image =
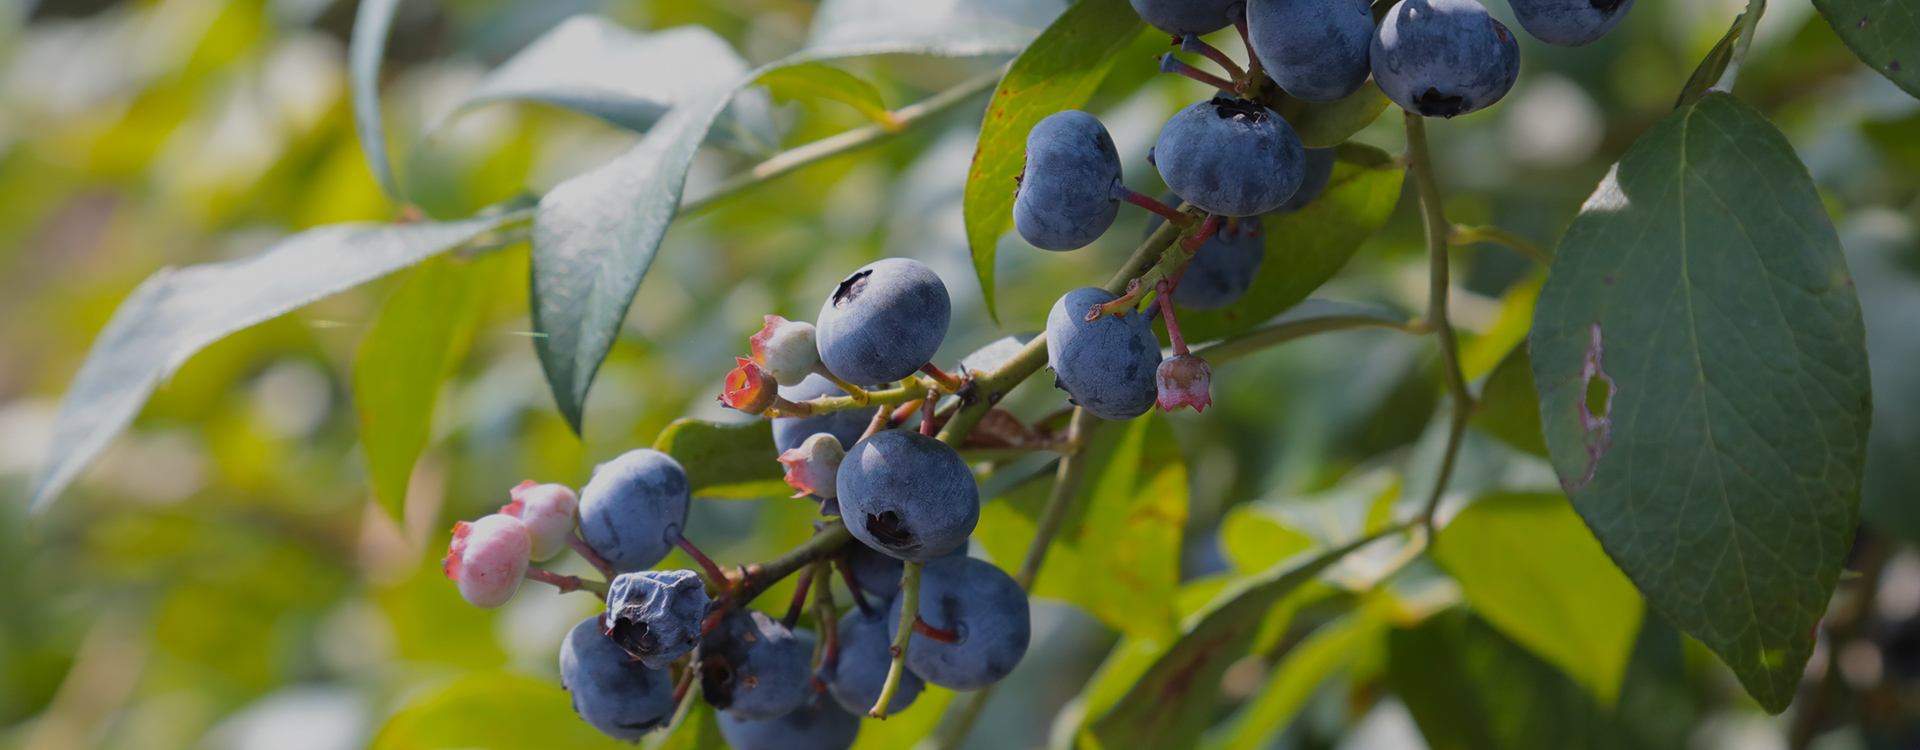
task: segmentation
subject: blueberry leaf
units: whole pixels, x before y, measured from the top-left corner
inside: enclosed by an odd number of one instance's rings
[[[1207,743],[1210,750],[1259,750],[1273,746],[1277,735],[1287,727],[1323,683],[1336,674],[1351,667],[1369,648],[1376,648],[1389,631],[1393,606],[1392,597],[1374,594],[1366,598],[1362,606],[1316,628],[1304,640],[1288,649],[1268,680],[1224,730],[1219,741]]]
[[[124,299],[96,340],[62,400],[46,464],[33,483],[32,502],[37,509],[51,502],[129,425],[153,391],[201,349],[233,333],[405,267],[475,239],[512,220],[525,220],[522,212],[447,222],[392,225],[357,223],[329,225],[301,232],[245,259],[158,270]]]
[[[1118,54],[1147,28],[1124,0],[1081,0],[1063,13],[1017,58],[993,94],[985,114],[964,193],[964,219],[974,264],[990,315],[994,309],[995,258],[999,239],[1011,227],[1016,179],[1024,169],[1026,137],[1033,126],[1046,116],[1084,105],[1111,68]]]
[[[548,681],[494,671],[475,672],[411,698],[379,728],[367,746],[372,750],[431,750],[435,748],[469,746],[505,750],[531,750],[555,747],[613,750],[632,746],[606,737],[574,714],[567,693]],[[691,735],[695,717],[690,717],[682,733]],[[512,721],[499,721],[499,717],[512,716]],[[707,708],[702,702],[695,709]]]
[[[1354,134],[1376,121],[1391,102],[1371,78],[1356,92],[1336,101],[1321,103],[1312,103],[1290,98],[1280,105],[1278,112],[1294,129],[1306,148],[1332,148],[1347,142]]]
[[[762,419],[739,425],[725,425],[683,417],[669,424],[656,439],[653,448],[673,456],[686,470],[693,493],[699,496],[738,499],[791,495],[793,491],[783,480],[784,473],[773,444],[771,421]]]
[[[1248,292],[1239,301],[1214,311],[1179,311],[1178,319],[1184,336],[1192,342],[1226,337],[1259,324],[1296,305],[1341,270],[1356,251],[1387,220],[1399,198],[1403,171],[1389,167],[1384,153],[1358,146],[1361,155],[1378,156],[1381,166],[1364,166],[1342,156],[1323,195],[1293,214],[1263,217],[1267,256]]]
[[[1914,96],[1920,97],[1920,8],[1908,0],[1814,0],[1814,5],[1842,39],[1864,63]]]
[[[1855,531],[1872,403],[1860,306],[1838,239],[1810,177],[1781,133],[1758,112],[1727,93],[1712,93],[1655,124],[1622,158],[1568,229],[1536,308],[1530,347],[1545,436],[1554,467],[1580,515],[1653,608],[1717,653],[1765,709],[1778,714],[1791,701],[1813,647],[1813,630],[1834,590]]]
[[[1720,80],[1731,61],[1735,45],[1740,37],[1745,19],[1744,13],[1737,17],[1727,32],[1704,57],[1683,88],[1675,106],[1685,106],[1697,102]]]
[[[1538,395],[1533,385],[1531,360],[1526,346],[1523,342],[1495,366],[1485,381],[1471,421],[1474,427],[1519,450],[1541,457],[1548,457],[1548,451],[1542,429]]]
[[[383,192],[392,200],[402,200],[402,194],[394,174],[387,146],[380,95],[380,74],[391,25],[401,0],[367,0],[358,6],[349,44],[349,68],[353,108],[356,132],[369,168]]]
[[[873,122],[891,128],[897,127],[875,85],[842,69],[819,63],[809,63],[772,70],[761,76],[757,83],[768,87],[776,100],[827,99],[848,105]]]
[[[355,359],[353,374],[353,399],[375,499],[394,517],[399,519],[415,462],[430,438],[434,405],[443,382],[459,365],[472,341],[484,298],[505,256],[495,255],[471,263],[434,258],[413,269],[395,294],[386,302]]]

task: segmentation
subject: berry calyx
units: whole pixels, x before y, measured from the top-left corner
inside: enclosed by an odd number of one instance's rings
[[[1185,406],[1190,406],[1197,412],[1203,412],[1205,408],[1211,405],[1210,390],[1210,366],[1204,359],[1192,354],[1180,354],[1164,360],[1157,369],[1156,376],[1158,391],[1157,405],[1162,411],[1169,412]]]
[[[778,398],[777,381],[769,372],[751,359],[736,358],[737,367],[726,375],[725,386],[719,401],[730,408],[753,414],[759,414],[772,407]]]

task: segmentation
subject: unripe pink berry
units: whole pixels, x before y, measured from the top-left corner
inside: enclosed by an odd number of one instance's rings
[[[447,557],[443,561],[443,571],[449,579],[455,582],[463,598],[474,606],[485,609],[495,609],[507,603],[515,594],[528,568],[532,543],[531,535],[526,525],[512,515],[492,514],[473,522],[456,522]]]
[[[790,321],[778,315],[766,315],[764,329],[751,337],[752,359],[770,374],[781,385],[796,386],[814,371],[819,362],[814,326],[806,322]]]
[[[558,484],[539,484],[528,479],[509,491],[512,502],[500,509],[501,514],[519,518],[530,532],[532,543],[530,558],[536,562],[550,559],[566,547],[567,536],[575,529],[578,502],[576,493],[566,486]]]
[[[836,496],[837,471],[846,454],[835,435],[823,432],[812,435],[800,445],[781,454],[777,460],[786,466],[785,482],[796,490],[795,498],[810,495],[824,498]]]
[[[1192,354],[1181,354],[1164,360],[1157,369],[1158,405],[1162,410],[1170,412],[1183,406],[1192,406],[1197,413],[1211,405],[1210,388],[1210,366],[1204,359]]]
[[[778,397],[777,382],[769,373],[751,360],[736,357],[737,367],[727,375],[720,401],[728,407],[751,414],[758,414],[773,406]]]

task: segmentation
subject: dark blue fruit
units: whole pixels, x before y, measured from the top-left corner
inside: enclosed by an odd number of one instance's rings
[[[1519,72],[1519,49],[1514,35],[1474,0],[1403,0],[1390,11],[1378,28],[1371,52],[1371,65],[1375,80],[1387,97],[1406,110],[1426,116],[1448,118],[1477,111],[1497,102],[1511,90]]]
[[[1633,5],[1633,0],[1508,0],[1521,26],[1537,39],[1550,44],[1569,47],[1580,46],[1597,40],[1611,31],[1625,18]]]
[[[843,279],[822,306],[816,325],[816,335],[821,361],[835,376],[857,385],[872,386],[907,378],[930,361],[947,334],[951,311],[948,290],[934,271],[918,261],[904,258],[888,258],[869,264]]]
[[[1264,259],[1265,249],[1264,229],[1260,217],[1246,217],[1238,220],[1238,228],[1232,229],[1224,225],[1207,240],[1189,263],[1173,296],[1174,303],[1182,307],[1195,310],[1214,310],[1233,303],[1244,295],[1256,277]],[[1165,221],[1156,215],[1149,219],[1145,234],[1150,237]],[[1178,199],[1169,193],[1161,197],[1162,203]]]
[[[635,449],[597,466],[590,481],[582,490],[579,503],[580,528],[583,539],[593,551],[624,573],[649,569],[663,560],[678,541],[686,519],[691,487],[684,468],[670,455],[651,449]]]
[[[971,471],[957,451],[943,442],[916,432],[889,429],[866,438],[849,450],[838,471],[837,484],[842,515],[855,538],[875,549],[905,561],[928,562],[965,546],[979,518],[978,488]]]
[[[889,629],[889,619],[882,609],[869,616],[856,608],[840,619],[838,626],[838,656],[835,664],[822,666],[820,674],[834,700],[849,711],[863,715],[873,707],[878,700],[891,664],[890,645],[895,631]],[[903,711],[911,705],[924,688],[922,679],[911,672],[906,672],[885,710],[890,715]]]
[[[1188,35],[1203,36],[1224,28],[1235,21],[1236,6],[1242,5],[1242,0],[1131,0],[1132,8],[1153,27],[1173,35],[1184,36]]]
[[[928,624],[959,636],[955,643],[943,643],[915,633],[909,643],[906,666],[925,681],[954,690],[975,690],[1000,681],[1017,666],[1028,648],[1031,632],[1029,604],[1025,593],[1012,578],[993,564],[973,558],[954,558],[928,563],[923,570],[920,587],[919,616]],[[889,631],[899,627],[902,603],[896,601],[889,616]]]
[[[595,615],[575,625],[562,643],[559,662],[562,685],[569,692],[574,710],[584,720],[612,739],[632,742],[667,722],[674,711],[672,679],[668,672],[649,668],[634,659],[600,631],[599,617]]]
[[[1305,153],[1302,184],[1296,193],[1278,208],[1268,213],[1277,215],[1292,213],[1304,208],[1323,193],[1328,185],[1337,159],[1337,149],[1332,148],[1318,149],[1308,148]]]
[[[898,592],[904,564],[900,559],[874,549],[866,544],[852,544],[844,547],[847,565],[851,568],[861,590],[877,598],[882,602],[890,601]]]
[[[783,453],[796,447],[814,434],[825,432],[834,435],[843,446],[850,446],[860,439],[879,407],[870,407],[843,410],[810,417],[782,417],[771,420],[776,452]],[[778,390],[780,396],[791,401],[802,401],[827,396],[846,396],[846,392],[818,374],[810,374],[800,383],[794,386],[781,386]]]
[[[1056,374],[1056,387],[1066,391],[1075,404],[1104,419],[1122,421],[1138,417],[1152,408],[1157,398],[1156,370],[1163,356],[1151,324],[1152,317],[1136,310],[1090,322],[1084,319],[1092,306],[1113,301],[1117,296],[1098,288],[1088,287],[1072,291],[1058,299],[1048,315],[1046,334],[1049,361]]]
[[[711,601],[698,575],[688,570],[630,572],[617,576],[611,583],[607,598],[609,635],[617,645],[652,669],[663,669],[680,656],[690,651],[698,644],[702,625],[707,616]]]
[[[1121,166],[1113,140],[1097,118],[1083,111],[1071,110],[1051,114],[1033,127],[1026,140],[1026,160],[1013,208],[1015,225],[1023,238],[1036,247],[1049,250],[1071,250],[1086,246],[1100,237],[1113,223],[1119,207],[1112,188],[1121,180]]]
[[[1194,104],[1175,114],[1160,131],[1154,147],[1158,170],[1169,188],[1182,199],[1206,211],[1227,216],[1251,216],[1276,209],[1297,191],[1301,183],[1304,148],[1291,126],[1276,113],[1252,101],[1222,97]]]
[[[1370,74],[1368,59],[1374,31],[1374,21],[1368,0],[1248,0],[1246,11],[1249,36],[1253,52],[1272,79],[1291,96],[1310,102],[1332,102],[1357,92]]]
[[[759,721],[776,719],[799,707],[811,691],[809,665],[813,649],[810,641],[799,637],[779,622],[758,611],[736,610],[725,615],[718,626],[701,641],[699,666],[703,697],[717,708],[738,718]]]
[[[860,729],[860,719],[823,694],[808,690],[810,696],[802,706],[776,719],[760,721],[745,720],[724,712],[718,715],[718,726],[726,745],[734,750],[845,750],[853,745]]]

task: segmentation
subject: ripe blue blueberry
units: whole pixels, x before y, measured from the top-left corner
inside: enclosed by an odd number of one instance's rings
[[[1302,183],[1297,192],[1278,208],[1268,213],[1278,215],[1289,214],[1304,208],[1321,195],[1328,185],[1337,159],[1337,148],[1316,149],[1308,148],[1305,152]]]
[[[759,721],[742,719],[725,712],[718,714],[718,726],[726,745],[734,750],[845,750],[853,745],[860,728],[860,716],[850,713],[824,694],[809,690],[809,696],[803,705],[776,719]]]
[[[1121,165],[1113,140],[1099,120],[1085,111],[1069,110],[1052,114],[1036,124],[1027,137],[1024,170],[1020,179],[1013,211],[1015,226],[1025,240],[1036,247],[1049,250],[1072,250],[1088,245],[1100,237],[1113,223],[1119,207],[1112,188],[1121,180]]]
[[[609,637],[626,652],[652,669],[663,669],[680,656],[690,651],[698,644],[702,625],[707,616],[711,601],[698,575],[688,570],[646,571],[619,575],[611,583],[607,598]]]
[[[672,679],[668,672],[649,668],[626,653],[600,630],[598,616],[576,623],[561,645],[559,661],[562,686],[569,691],[574,710],[585,721],[613,739],[632,742],[667,722],[674,711]]]
[[[890,602],[899,592],[904,565],[902,560],[863,544],[852,544],[845,547],[846,559],[862,591],[877,598],[882,603]],[[969,550],[968,544],[962,544],[941,557],[967,557]]]
[[[1224,28],[1233,23],[1243,0],[1131,0],[1132,7],[1148,23],[1158,29],[1177,36],[1203,36]]]
[[[724,616],[717,627],[702,639],[700,651],[700,673],[703,697],[717,708],[738,718],[759,721],[776,719],[799,707],[811,691],[809,665],[813,649],[810,641],[799,637],[779,622],[757,610],[735,610]]]
[[[888,626],[889,619],[883,610],[876,610],[870,616],[855,608],[840,619],[838,625],[838,654],[835,664],[822,666],[820,674],[834,700],[849,711],[865,714],[878,700],[891,664],[890,646],[894,633]],[[924,687],[923,679],[910,672],[904,674],[886,709],[889,715],[905,710],[913,703]]]
[[[979,494],[972,472],[956,450],[939,440],[910,431],[888,429],[861,441],[850,450],[840,466],[837,481],[841,513],[854,537],[874,549],[906,561],[927,562],[964,547],[979,518]]]
[[[1152,408],[1157,398],[1156,371],[1163,354],[1151,326],[1151,316],[1135,310],[1089,322],[1084,319],[1092,306],[1113,301],[1117,296],[1098,288],[1088,287],[1072,291],[1058,299],[1048,315],[1046,334],[1049,361],[1056,374],[1056,386],[1068,393],[1073,403],[1106,420],[1123,421],[1138,417]]]
[[[648,569],[662,561],[677,543],[685,523],[690,497],[690,485],[686,472],[674,458],[654,449],[634,449],[596,467],[590,480],[582,491],[579,505],[581,534],[588,546],[622,573]]]
[[[1310,102],[1332,102],[1357,92],[1370,73],[1368,60],[1375,24],[1368,0],[1247,0],[1246,17],[1252,50],[1270,77],[1291,96]]]
[[[920,587],[919,615],[928,624],[959,636],[954,643],[941,643],[915,632],[909,645],[905,666],[929,683],[955,690],[974,690],[998,682],[1017,666],[1028,648],[1031,632],[1029,604],[1025,593],[1011,577],[989,562],[972,558],[952,558],[927,564],[923,569]],[[889,631],[895,631],[900,622],[902,602],[896,601],[889,616]]]
[[[1521,26],[1535,37],[1550,44],[1569,47],[1580,46],[1597,40],[1619,25],[1633,6],[1633,0],[1508,0]]]
[[[1400,107],[1427,117],[1452,117],[1484,109],[1503,98],[1515,83],[1519,69],[1519,47],[1511,32],[1494,18],[1475,0],[1404,0],[1392,9],[1378,27],[1371,53],[1371,68],[1381,90]]]
[[[816,335],[821,361],[834,375],[856,385],[872,386],[907,378],[930,361],[947,334],[951,311],[948,290],[934,270],[915,260],[890,257],[867,265],[842,280],[823,304],[816,323]]]
[[[1157,169],[1169,188],[1184,200],[1208,212],[1230,216],[1251,216],[1279,208],[1301,185],[1304,148],[1292,127],[1281,116],[1253,101],[1221,97],[1192,105],[1175,114],[1160,131],[1154,147]]]
[[[1182,307],[1201,311],[1218,309],[1236,301],[1247,292],[1264,261],[1265,247],[1264,229],[1259,217],[1240,218],[1236,229],[1224,225],[1205,242],[1189,263],[1173,296],[1174,303]],[[1155,215],[1149,221],[1145,231],[1149,237],[1165,221]],[[1169,193],[1161,198],[1162,202],[1178,199]]]
[[[872,406],[864,408],[849,409],[808,417],[782,417],[771,420],[776,452],[782,453],[797,447],[809,437],[822,432],[834,435],[843,446],[850,446],[858,441],[880,407]],[[818,374],[809,374],[799,385],[778,387],[779,395],[791,401],[802,401],[827,396],[846,396],[846,392]]]

